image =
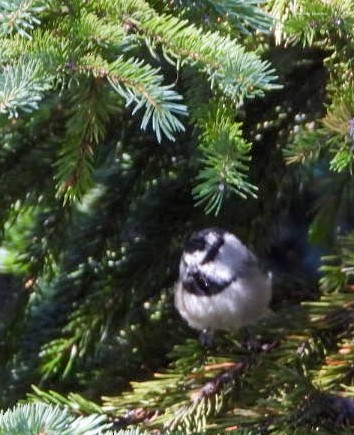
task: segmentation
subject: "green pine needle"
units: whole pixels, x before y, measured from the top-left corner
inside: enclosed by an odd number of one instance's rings
[[[232,118],[230,109],[225,106],[216,106],[211,105],[210,111],[198,121],[203,131],[200,137],[200,148],[202,155],[200,163],[202,167],[196,178],[197,184],[193,190],[193,195],[197,201],[197,205],[204,205],[206,213],[212,213],[216,215],[220,212],[223,201],[228,194],[233,193],[243,198],[252,197],[256,197],[257,187],[250,183],[247,175],[250,158],[251,144],[242,138],[241,123],[235,122]]]

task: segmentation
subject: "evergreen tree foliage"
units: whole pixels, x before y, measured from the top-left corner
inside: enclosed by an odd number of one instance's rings
[[[354,107],[354,7],[351,0],[256,1],[122,0],[4,0],[0,2],[0,178],[0,293],[2,300],[0,307],[0,434],[104,434],[117,435],[229,433],[241,434],[312,434],[352,433],[354,425],[353,346],[354,274],[353,185]],[[243,331],[217,334],[213,347],[205,349],[173,308],[173,290],[183,243],[193,230],[216,225],[233,231],[262,257],[274,274],[273,313],[249,329],[250,341]]]
[[[20,405],[13,409],[8,410],[0,415],[0,427],[1,433],[9,435],[23,433],[31,434],[46,433],[66,435],[79,434],[93,435],[99,433],[99,428],[103,418],[95,416],[83,417],[76,418],[70,415],[67,411],[48,405],[38,403],[32,404]]]

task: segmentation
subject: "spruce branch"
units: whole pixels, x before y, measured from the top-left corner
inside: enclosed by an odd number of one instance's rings
[[[32,38],[30,41],[17,35],[10,38],[6,38],[3,48],[0,53],[0,64],[12,66],[14,68],[18,65],[26,65],[31,62],[39,68],[39,76],[43,78],[51,77],[55,85],[62,82],[64,75],[67,71],[64,66],[68,63],[70,58],[69,45],[70,38],[65,38],[64,30],[60,30],[64,33],[59,37],[48,29],[37,28],[32,33]]]
[[[87,54],[92,53],[92,50],[98,51],[108,55],[111,50],[119,50],[129,39],[121,26],[117,25],[113,26],[105,19],[92,12],[93,11],[82,10],[77,20],[74,20],[66,24],[71,27],[66,30],[76,36],[78,42],[82,40],[82,48]]]
[[[106,78],[114,90],[126,100],[126,107],[134,105],[133,115],[142,108],[145,108],[141,123],[141,127],[144,131],[150,123],[157,136],[158,141],[161,142],[163,133],[169,139],[175,141],[175,133],[179,131],[184,131],[184,126],[179,120],[176,115],[187,115],[187,110],[185,105],[177,103],[183,98],[173,90],[174,85],[163,85],[163,76],[159,73],[159,69],[150,66],[142,61],[130,58],[126,59],[121,55],[115,61],[110,64],[90,57],[84,60],[78,68],[82,72],[87,71],[91,72],[95,77],[102,78]]]
[[[19,111],[30,112],[37,109],[39,103],[42,99],[45,92],[51,88],[51,77],[45,74],[42,67],[39,63],[23,59],[18,64],[5,66],[0,69],[0,113],[6,113],[10,117],[19,117]]]
[[[0,3],[0,35],[6,35],[14,33],[18,33],[22,37],[31,39],[31,35],[30,33],[34,28],[40,24],[40,21],[38,15],[46,9],[47,2],[43,0],[2,0]]]
[[[214,0],[200,1],[183,0],[175,3],[171,6],[177,8],[181,11],[182,15],[193,19],[194,22],[204,21],[204,26],[214,28],[214,23],[219,21],[230,27],[238,32],[248,35],[253,31],[264,33],[270,32],[273,22],[271,15],[264,11],[262,7],[265,1],[253,0],[240,0],[232,1]],[[208,16],[208,20],[204,19]],[[165,7],[166,11],[169,9]]]
[[[312,242],[320,245],[333,244],[334,235],[333,234],[333,226],[338,224],[350,211],[350,207],[347,206],[352,203],[354,196],[354,191],[351,174],[345,171],[344,172],[330,176],[325,177],[320,181],[316,187],[319,193],[314,208],[316,212],[309,228],[309,237]]]
[[[328,146],[326,143],[326,139],[328,135],[325,131],[319,129],[311,130],[304,128],[294,136],[293,141],[283,149],[283,153],[286,164],[290,165],[295,164],[301,164],[312,163],[317,162],[323,152]]]
[[[223,405],[223,392],[231,387],[236,377],[239,377],[248,367],[248,363],[245,361],[237,363],[226,364],[232,367],[217,375],[204,384],[200,389],[192,393],[191,400],[187,405],[178,409],[173,418],[166,424],[169,431],[180,430],[187,433],[203,432],[206,427],[206,418],[212,414],[219,414]],[[203,419],[198,418],[202,415]]]
[[[273,18],[275,23],[274,27],[274,31],[275,41],[278,46],[284,41],[291,40],[291,36],[286,34],[284,27],[284,23],[293,16],[296,15],[301,8],[303,2],[296,1],[278,0],[273,0],[268,3],[269,11],[270,14]]]
[[[100,5],[104,4],[112,14],[116,13],[122,22],[128,19],[132,26],[137,37],[148,46],[154,56],[156,56],[157,50],[161,48],[168,60],[174,59],[177,65],[188,63],[195,66],[202,72],[207,74],[212,88],[216,87],[221,92],[225,94],[236,102],[241,104],[245,98],[252,98],[263,95],[268,90],[280,88],[275,82],[277,78],[268,61],[263,61],[254,53],[245,51],[244,47],[227,37],[222,36],[216,32],[204,32],[202,28],[181,19],[165,14],[159,15],[144,2],[133,0],[123,3],[116,0],[114,4],[115,9],[105,0],[101,0]]]
[[[148,427],[165,427],[173,431],[178,428],[183,433],[207,433],[209,427],[215,430],[236,427],[240,429],[250,428],[253,434],[260,430],[287,430],[291,432],[297,428],[309,431],[318,423],[321,415],[325,415],[329,427],[340,427],[348,423],[345,410],[336,409],[327,414],[326,391],[321,389],[318,379],[325,373],[329,375],[331,384],[336,386],[350,375],[351,346],[348,352],[348,341],[344,341],[339,348],[343,363],[340,370],[345,370],[337,377],[337,366],[331,362],[332,358],[340,360],[336,355],[326,360],[326,348],[336,345],[338,331],[345,331],[351,337],[350,327],[353,316],[353,294],[332,294],[315,301],[304,303],[302,309],[281,312],[254,328],[253,333],[258,337],[272,337],[271,341],[261,341],[252,354],[246,354],[233,342],[226,341],[213,355],[209,355],[207,361],[194,351],[195,345],[190,341],[174,349],[174,362],[166,373],[156,374],[153,380],[132,384],[133,391],[116,398],[104,398],[106,408],[119,411],[145,403],[144,415],[148,415],[149,411],[155,411],[158,415],[143,422]],[[239,392],[230,403],[226,398],[235,389],[230,387],[241,374],[243,379],[234,386]],[[333,394],[328,400],[340,402]],[[250,401],[254,404],[252,411],[248,410]],[[182,395],[189,391],[189,400]],[[324,360],[327,364],[326,370],[321,364]],[[215,418],[221,413],[225,418]],[[299,413],[299,405],[303,411]]]
[[[65,396],[57,392],[51,390],[45,391],[33,385],[32,386],[32,392],[28,394],[28,398],[30,402],[36,403],[41,402],[50,405],[67,408],[73,414],[84,415],[97,414],[95,415],[103,414],[102,408],[97,404],[85,398],[79,394],[71,393]]]
[[[339,238],[336,244],[336,253],[331,255],[327,255],[322,258],[322,264],[320,270],[323,274],[320,281],[321,290],[325,293],[349,291],[352,288],[354,276],[354,233],[351,232],[346,235]]]
[[[40,353],[41,361],[40,371],[44,380],[57,375],[64,379],[68,377],[77,365],[83,361],[92,347],[99,347],[99,343],[103,341],[104,337],[106,336],[112,313],[108,315],[107,304],[106,300],[110,297],[113,298],[110,291],[106,289],[104,298],[101,288],[100,291],[88,296],[84,304],[80,306],[69,315],[68,322],[61,332],[62,336],[54,339],[43,346]],[[73,273],[73,278],[78,275]]]
[[[107,435],[149,435],[149,432],[141,429],[139,428],[134,428],[136,429],[132,429],[113,431],[108,431],[104,434]]]
[[[297,40],[302,42],[304,46],[306,45],[311,46],[321,34],[321,31],[328,28],[327,24],[330,24],[331,12],[331,5],[318,1],[314,1],[309,8],[308,2],[304,2],[301,9],[299,8],[297,13],[288,18],[285,24],[285,32]]]
[[[338,106],[334,104],[331,110],[327,112],[326,116],[323,119],[323,123],[325,128],[329,133],[328,143],[330,152],[333,156],[330,162],[330,169],[336,172],[342,172],[348,169],[352,174],[353,160],[353,139],[354,139],[351,125],[352,121],[352,114],[350,109],[345,102],[341,102]]]
[[[314,163],[326,154],[330,157],[329,168],[334,172],[343,173],[346,171],[352,172],[353,160],[353,152],[352,148],[353,144],[352,121],[351,111],[346,102],[342,101],[336,105],[336,101],[321,120],[321,125],[316,128],[311,124],[311,128],[308,126],[302,127],[294,137],[292,142],[284,148],[283,152],[285,160],[287,164],[303,163]]]
[[[57,170],[56,177],[58,181],[57,190],[58,188],[58,196],[63,198],[64,204],[75,200],[82,197],[82,196],[92,184],[92,180],[91,176],[93,171],[93,144],[87,140],[77,141],[75,140],[66,142],[66,143],[61,152],[60,159],[56,162]]]
[[[301,41],[303,45],[324,44],[329,43],[334,46],[337,50],[342,52],[343,59],[352,57],[353,53],[352,47],[348,40],[352,34],[354,21],[353,16],[353,6],[351,0],[324,2],[316,0],[313,3],[305,2],[298,8],[297,13],[288,18],[285,24],[285,31],[293,38],[297,41]]]
[[[278,78],[268,62],[260,60],[258,56],[253,53],[247,53],[244,48],[230,39],[211,32],[204,33],[202,29],[190,24],[185,20],[180,20],[174,17],[164,16],[155,16],[146,21],[136,25],[151,47],[161,45],[163,51],[180,62],[187,62],[198,67],[207,74],[212,88],[216,87],[222,92],[239,104],[246,98],[251,98],[264,95],[265,91],[280,87],[273,82]]]
[[[273,23],[273,19],[270,14],[267,13],[259,6],[267,2],[264,0],[240,0],[232,1],[228,0],[224,1],[216,0],[208,0],[206,3],[208,7],[214,9],[217,15],[221,17],[226,17],[232,26],[238,30],[246,34],[251,34],[250,30],[266,33],[270,32]],[[205,2],[201,2],[202,5]]]
[[[334,352],[328,354],[322,366],[314,375],[313,383],[323,391],[330,392],[336,391],[340,385],[350,384],[353,378],[353,367],[352,363],[354,355],[354,348],[352,342],[351,336],[349,339],[342,340],[338,345],[338,349]]]
[[[95,147],[104,140],[106,132],[106,127],[111,116],[117,112],[119,106],[103,82],[101,78],[90,77],[86,80],[82,80],[78,86],[72,87],[76,91],[69,100],[72,108],[70,112],[71,116],[66,126],[66,136],[60,152],[60,157],[56,163],[56,175],[58,196],[63,197],[64,203],[69,202],[81,197],[89,188],[92,184],[92,178],[94,154]]]
[[[105,428],[108,429],[110,425],[105,422],[105,416],[91,415],[87,417],[80,417],[76,418],[70,414],[67,410],[61,408],[48,405],[41,403],[18,405],[12,409],[0,412],[0,430],[2,434],[7,435],[32,434],[49,433],[56,435],[99,435]]]
[[[134,105],[133,115],[144,106],[145,110],[140,127],[145,130],[150,122],[159,142],[162,140],[162,133],[169,139],[175,141],[175,132],[184,131],[184,126],[175,115],[186,115],[187,111],[186,106],[177,102],[183,98],[172,89],[174,85],[162,85],[163,76],[157,73],[160,71],[141,61],[131,59],[125,60],[121,56],[110,65],[108,79],[113,88],[126,100],[126,106]]]
[[[149,427],[161,427],[162,423],[167,431],[186,433],[203,433],[208,427],[208,419],[219,415],[227,406],[227,398],[232,392],[239,379],[248,374],[252,367],[261,361],[263,355],[271,354],[279,345],[277,341],[260,344],[254,355],[245,355],[243,350],[233,343],[233,351],[227,356],[212,355],[206,360],[202,349],[198,349],[196,341],[188,340],[182,345],[175,346],[171,354],[178,357],[165,373],[156,373],[153,379],[143,382],[131,382],[133,391],[125,393],[119,397],[104,397],[104,409],[111,410],[122,416],[122,420],[129,424],[129,415],[137,413],[145,417],[144,422]],[[142,402],[146,405],[142,410],[138,404]],[[128,413],[124,412],[127,406],[131,409]]]
[[[202,168],[196,178],[197,184],[193,189],[193,194],[198,204],[205,204],[205,209],[207,213],[214,213],[216,216],[220,210],[224,197],[231,192],[243,198],[249,196],[256,197],[257,187],[251,184],[248,180],[248,165],[250,158],[251,144],[242,138],[241,123],[235,122],[232,118],[232,110],[225,105],[221,106],[213,106],[212,104],[206,114],[200,113],[200,119],[197,121],[202,130],[199,147],[202,153],[201,162]]]

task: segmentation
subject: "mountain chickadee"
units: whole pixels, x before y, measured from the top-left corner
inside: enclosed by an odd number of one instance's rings
[[[180,263],[179,279],[175,289],[175,306],[181,315],[191,327],[200,330],[228,330],[232,331],[255,322],[267,313],[271,294],[271,274],[262,270],[254,254],[245,247],[236,236],[226,231],[218,228],[209,228],[194,233],[186,243]]]

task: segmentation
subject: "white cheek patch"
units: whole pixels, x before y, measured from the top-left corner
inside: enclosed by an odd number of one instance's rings
[[[209,233],[206,238],[206,239],[210,246],[212,246],[218,239],[218,237],[213,233]]]
[[[192,253],[185,253],[183,257],[183,259],[186,265],[189,266],[193,265],[197,265],[201,263],[205,255],[206,254],[202,251],[196,251]]]
[[[220,281],[228,282],[232,280],[234,277],[234,273],[232,269],[226,264],[225,264],[218,262],[209,262],[200,266],[200,269],[204,275],[211,278],[217,276]]]

